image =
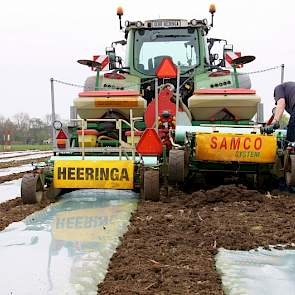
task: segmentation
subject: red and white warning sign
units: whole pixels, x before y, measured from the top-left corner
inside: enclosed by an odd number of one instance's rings
[[[226,51],[225,58],[225,67],[227,68],[231,68],[232,60],[237,58],[240,57],[241,57],[241,52],[236,52],[228,51],[227,53]],[[244,65],[238,65],[237,68],[240,68]]]
[[[109,56],[107,55],[94,55],[93,57],[93,61],[95,61],[101,64],[101,69],[99,70],[102,70],[106,68],[108,66],[109,62]],[[94,67],[93,69],[92,67],[92,71],[95,71]]]

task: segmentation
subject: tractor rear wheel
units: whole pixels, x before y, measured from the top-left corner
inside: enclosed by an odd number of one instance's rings
[[[33,173],[28,173],[23,176],[21,184],[21,197],[24,204],[30,204],[41,203],[44,197],[44,187],[39,174],[34,175]]]
[[[159,201],[160,197],[160,185],[159,181],[160,179],[159,174],[159,170],[155,170],[151,169],[150,170],[146,170],[144,171],[143,188],[143,196],[145,200],[155,201]]]
[[[185,151],[183,150],[170,150],[169,154],[168,171],[168,180],[170,184],[183,183],[185,179]]]
[[[295,155],[290,155],[288,160],[288,164],[286,165],[288,168],[286,172],[285,173],[285,178],[287,186],[295,186]]]

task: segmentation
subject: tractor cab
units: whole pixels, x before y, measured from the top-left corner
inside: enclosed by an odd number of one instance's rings
[[[176,19],[167,20],[158,19],[143,22],[139,21],[132,23],[128,21],[126,23],[128,61],[130,69],[130,73],[143,77],[155,77],[157,69],[164,57],[169,57],[173,59],[174,64],[180,67],[181,74],[186,75],[191,71],[201,65],[200,48],[204,47],[201,33],[204,29],[205,23],[195,21],[195,27],[192,23],[185,20],[174,20]]]

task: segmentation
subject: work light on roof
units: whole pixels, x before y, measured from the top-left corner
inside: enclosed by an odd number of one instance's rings
[[[136,27],[139,28],[143,26],[143,23],[141,21],[137,21],[136,23]]]
[[[117,14],[118,16],[122,16],[123,14],[123,9],[120,5],[117,9]]]
[[[198,22],[196,19],[192,19],[190,23],[191,23],[191,25],[195,26],[199,23]]]
[[[209,11],[212,15],[213,14],[216,12],[216,8],[215,4],[211,4],[209,7]]]
[[[208,20],[206,18],[202,20],[203,24],[207,26],[208,24]]]
[[[129,27],[130,23],[127,19],[125,22],[125,27]]]

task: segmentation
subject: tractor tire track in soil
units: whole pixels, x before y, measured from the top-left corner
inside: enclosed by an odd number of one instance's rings
[[[224,294],[222,290],[219,276],[215,270],[215,264],[214,257],[219,247],[236,250],[249,250],[263,245],[266,249],[270,245],[295,243],[295,196],[282,195],[278,196],[263,195],[254,190],[248,190],[243,186],[227,185],[206,191],[198,191],[192,194],[187,194],[174,190],[169,198],[162,196],[160,202],[156,203],[145,201],[140,201],[137,211],[133,214],[129,229],[122,239],[122,243],[112,257],[105,280],[98,287],[98,294],[185,294],[218,295]]]

